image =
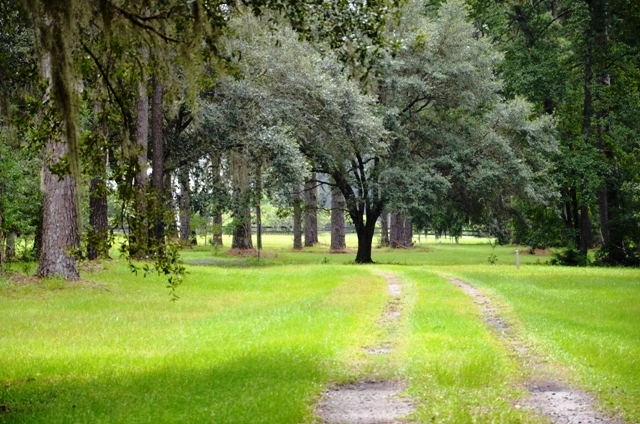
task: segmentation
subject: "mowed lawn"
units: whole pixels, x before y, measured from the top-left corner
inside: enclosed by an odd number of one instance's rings
[[[181,301],[171,303],[161,280],[134,278],[123,265],[107,265],[109,270],[84,276],[97,283],[92,287],[66,286],[56,281],[45,283],[45,287],[4,287],[0,302],[0,422],[157,422],[294,423],[310,417],[311,403],[328,381],[347,379],[347,366],[357,356],[359,346],[368,344],[372,328],[386,300],[385,282],[351,267],[322,267],[294,266],[265,269],[231,269],[191,267],[188,282],[180,289]]]
[[[519,270],[505,267],[480,267],[464,266],[454,270],[455,274],[478,287],[509,307],[513,316],[530,337],[551,360],[566,367],[569,376],[599,398],[602,407],[621,413],[629,422],[640,423],[640,270],[626,269],[549,267],[545,266],[524,267]]]
[[[538,422],[538,418],[515,406],[522,395],[523,370],[481,319],[480,312],[471,299],[445,279],[449,274],[473,283],[506,309],[507,318],[517,326],[520,333],[570,379],[597,395],[606,409],[620,413],[630,422],[640,422],[640,271],[620,269],[575,269],[534,265],[550,258],[523,254],[520,271],[513,266],[515,247],[491,247],[466,238],[460,244],[434,243],[433,237],[413,250],[374,249],[375,266],[351,265],[355,253],[329,254],[326,244],[295,253],[290,249],[291,236],[266,236],[262,259],[231,258],[204,245],[183,253],[185,260],[215,261],[215,266],[188,266],[189,275],[178,291],[181,300],[171,303],[162,278],[133,276],[121,261],[104,262],[101,267],[82,273],[87,283],[69,285],[53,279],[37,284],[19,284],[0,279],[0,422],[129,422],[313,423],[313,406],[326,386],[368,377],[404,379],[419,408],[413,417],[419,422]],[[381,330],[379,319],[389,298],[386,282],[371,271],[396,273],[403,283],[402,316],[392,335]],[[361,349],[391,340],[396,350],[389,356],[372,358]],[[495,253],[498,265],[489,265],[486,258]],[[349,248],[355,249],[353,237],[348,239]]]

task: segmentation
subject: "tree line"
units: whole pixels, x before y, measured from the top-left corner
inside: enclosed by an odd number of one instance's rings
[[[127,231],[121,250],[131,259],[153,259],[153,269],[169,275],[171,286],[179,284],[183,272],[175,239],[190,240],[190,215],[195,211],[215,222],[213,243],[221,243],[222,214],[232,215],[233,249],[252,249],[251,227],[256,223],[260,248],[261,203],[266,200],[294,219],[294,248],[302,248],[302,228],[306,245],[317,243],[317,188],[331,193],[332,249],[344,249],[344,218],[352,220],[359,241],[355,262],[371,263],[375,223],[382,226],[382,242],[395,247],[409,247],[414,230],[461,236],[463,229],[479,228],[505,243],[574,248],[585,259],[589,248],[598,247],[597,261],[609,265],[637,265],[640,255],[637,116],[638,106],[638,6],[623,0],[539,0],[531,3],[512,0],[378,1],[263,0],[227,1],[148,0],[134,3],[122,0],[13,0],[0,5],[0,221],[1,261],[14,254],[16,234],[33,234],[39,275],[78,278],[78,259],[107,257],[117,227]]]

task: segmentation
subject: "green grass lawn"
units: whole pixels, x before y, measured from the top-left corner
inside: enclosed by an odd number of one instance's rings
[[[572,378],[598,396],[603,407],[623,414],[631,422],[640,422],[640,271],[629,269],[543,267],[524,267],[518,271],[505,267],[478,267],[466,266],[454,271],[458,275],[489,293],[513,309],[513,314],[533,340],[553,361],[566,367]]]
[[[291,236],[267,235],[262,260],[228,257],[206,245],[182,252],[185,260],[223,260],[230,266],[188,266],[189,275],[178,291],[181,300],[171,303],[162,278],[133,276],[122,261],[103,262],[103,269],[83,272],[85,283],[69,285],[57,280],[21,284],[0,279],[0,422],[155,422],[290,423],[313,422],[313,404],[326,386],[370,376],[406,379],[419,407],[414,417],[420,422],[538,422],[524,410],[515,408],[524,372],[481,319],[479,309],[468,296],[445,280],[444,275],[455,275],[476,285],[508,309],[508,316],[537,348],[577,383],[597,394],[605,407],[622,413],[632,423],[640,420],[640,271],[619,269],[574,269],[539,265],[550,258],[523,254],[520,271],[513,266],[515,246],[491,248],[487,240],[463,239],[460,244],[434,243],[433,238],[411,250],[373,249],[374,266],[351,265],[356,253],[329,254],[327,244],[294,253]],[[385,281],[370,272],[375,270],[396,273],[403,282],[402,318],[392,335],[381,330],[379,319],[389,298]],[[396,347],[394,354],[372,358],[361,349],[391,338]],[[495,253],[499,265],[489,265],[486,258]],[[348,248],[355,248],[354,236],[348,235]]]

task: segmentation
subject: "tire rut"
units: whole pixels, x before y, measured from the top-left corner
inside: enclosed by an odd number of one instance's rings
[[[317,414],[325,424],[396,424],[401,419],[416,410],[412,402],[406,398],[401,398],[397,395],[405,390],[406,384],[401,381],[372,381],[364,380],[356,383],[335,387],[324,392],[316,409]],[[377,273],[375,274],[386,279],[388,285],[389,297],[383,313],[379,320],[381,326],[390,326],[396,323],[401,317],[400,306],[402,299],[402,285],[396,275],[387,273]],[[363,348],[369,355],[385,355],[393,352],[393,344],[389,341],[383,341],[379,346]]]
[[[516,356],[520,365],[529,373],[529,380],[524,384],[529,394],[527,398],[522,400],[522,404],[515,406],[528,408],[547,418],[552,424],[625,424],[623,420],[606,416],[595,407],[596,401],[592,396],[585,392],[569,386],[559,378],[543,360],[530,351],[526,344],[500,315],[499,309],[484,295],[475,287],[459,279],[451,278],[448,280],[469,295],[480,308],[483,314],[483,319],[500,339]]]

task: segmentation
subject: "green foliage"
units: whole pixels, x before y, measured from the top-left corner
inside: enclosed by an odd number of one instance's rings
[[[560,194],[556,200],[540,206],[538,211],[526,204],[515,221],[518,238],[535,244],[546,243],[566,246],[571,243],[579,247],[583,255],[588,247],[602,244],[598,264],[637,265],[636,248],[640,241],[640,235],[633,229],[638,227],[638,206],[625,188],[636,183],[639,171],[636,164],[637,147],[629,144],[629,140],[637,140],[640,129],[637,119],[629,119],[631,114],[637,116],[639,104],[637,87],[640,76],[636,65],[639,56],[637,22],[639,10],[635,3],[615,0],[518,2],[474,0],[470,2],[479,32],[492,37],[496,46],[505,56],[498,69],[505,83],[502,92],[506,97],[524,96],[533,103],[538,111],[553,115],[557,126],[558,154],[549,156],[554,164],[550,176]]]
[[[487,259],[487,261],[490,265],[494,265],[497,263],[498,259],[497,255],[495,253],[495,249],[498,244],[498,240],[497,239],[493,241],[490,241],[490,245],[492,249],[492,252]]]
[[[587,256],[582,254],[576,247],[571,245],[565,249],[561,251],[554,252],[552,258],[550,262],[552,265],[571,266],[586,266],[589,264],[589,260]]]
[[[389,146],[389,158],[387,168],[382,174],[390,207],[408,212],[419,229],[433,228],[437,233],[461,234],[462,228],[481,224],[504,243],[510,240],[504,224],[514,213],[513,204],[520,201],[544,205],[554,194],[553,185],[547,176],[550,167],[549,158],[556,150],[552,119],[535,114],[531,104],[520,98],[506,101],[500,96],[501,81],[496,79],[493,71],[500,63],[500,55],[487,38],[477,36],[477,31],[469,20],[465,5],[459,1],[449,1],[436,8],[438,13],[427,13],[421,8],[422,2],[409,2],[395,30],[406,40],[403,49],[385,58],[381,69],[380,97],[389,111],[385,123],[393,138]]]

